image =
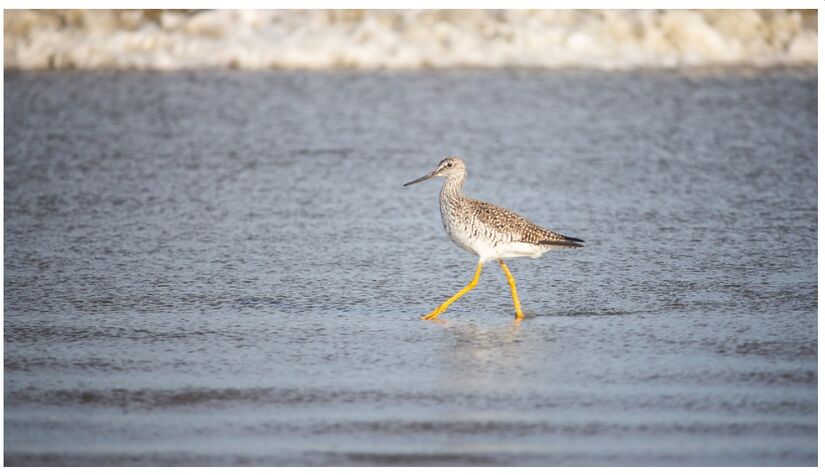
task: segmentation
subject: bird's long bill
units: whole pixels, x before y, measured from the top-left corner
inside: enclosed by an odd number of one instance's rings
[[[430,173],[426,175],[414,180],[404,184],[405,187],[411,185],[419,183],[431,178],[435,176],[438,170],[435,170]]]

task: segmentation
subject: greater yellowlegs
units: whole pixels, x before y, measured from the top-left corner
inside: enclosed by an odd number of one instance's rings
[[[503,259],[526,256],[537,258],[551,249],[563,247],[583,247],[583,240],[566,236],[540,227],[511,211],[488,203],[466,197],[462,191],[467,175],[465,164],[460,157],[451,156],[442,160],[434,170],[424,176],[403,185],[408,186],[438,176],[446,178],[440,193],[440,208],[443,226],[451,239],[461,248],[479,257],[474,277],[471,282],[423,318],[429,320],[435,319],[453,303],[476,286],[484,263],[497,259],[504,272],[511,290],[516,321],[524,317],[518,296],[514,279]]]

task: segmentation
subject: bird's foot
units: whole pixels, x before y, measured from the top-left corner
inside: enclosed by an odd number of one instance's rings
[[[524,317],[524,316],[523,312],[519,310],[515,312],[515,320],[518,321],[522,320]]]
[[[431,312],[421,317],[424,320],[437,320],[439,315],[445,310],[440,307],[437,308]]]

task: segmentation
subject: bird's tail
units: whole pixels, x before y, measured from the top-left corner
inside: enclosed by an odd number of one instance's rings
[[[557,247],[562,247],[577,248],[584,247],[584,241],[581,239],[572,237],[564,236],[560,236],[564,239],[554,240],[547,240],[539,241],[538,244],[543,245],[547,245]]]

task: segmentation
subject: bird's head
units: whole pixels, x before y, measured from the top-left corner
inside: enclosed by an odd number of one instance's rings
[[[465,165],[462,159],[456,156],[449,156],[439,162],[438,166],[430,173],[417,179],[403,185],[406,186],[419,183],[437,176],[443,176],[449,178],[455,176],[455,177],[466,176],[466,170]]]

